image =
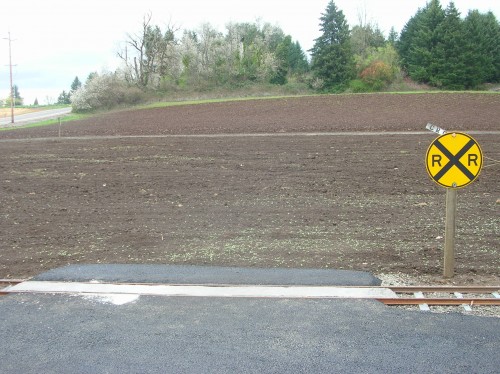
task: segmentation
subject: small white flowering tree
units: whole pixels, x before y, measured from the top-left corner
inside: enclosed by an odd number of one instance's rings
[[[73,112],[81,112],[92,111],[100,109],[109,109],[121,105],[131,105],[139,103],[143,99],[143,95],[142,91],[135,87],[130,87],[115,74],[109,73],[95,74],[88,80],[84,86],[77,89],[71,97],[72,106]]]

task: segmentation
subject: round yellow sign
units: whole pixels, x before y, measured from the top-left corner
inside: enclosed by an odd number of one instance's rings
[[[447,188],[459,188],[467,185],[474,181],[478,177],[482,167],[483,161],[482,151],[479,145],[473,138],[466,134],[455,132],[453,133],[449,132],[435,139],[431,144],[428,149],[426,157],[426,166],[428,173],[433,180],[440,185]]]

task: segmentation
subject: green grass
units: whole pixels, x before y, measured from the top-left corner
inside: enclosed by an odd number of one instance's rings
[[[10,131],[19,129],[23,129],[39,127],[45,126],[56,125],[59,123],[59,119],[50,119],[38,122],[31,123],[29,124],[12,127],[6,127],[0,128],[0,131]],[[74,121],[86,118],[91,116],[91,114],[73,114],[60,117],[61,123],[71,122]],[[55,109],[54,107],[50,109]]]
[[[399,94],[403,95],[418,94],[492,94],[490,95],[500,94],[500,92],[498,91],[455,91],[433,90],[422,90],[420,91],[392,91],[382,92],[372,93],[375,94]]]
[[[244,97],[215,98],[211,99],[188,100],[180,101],[162,101],[146,104],[140,105],[132,109],[148,109],[168,107],[176,106],[206,104],[231,102],[242,101],[265,100],[281,99],[292,98],[309,97],[316,96],[323,96],[320,94],[304,94],[300,95],[288,95],[266,96]]]

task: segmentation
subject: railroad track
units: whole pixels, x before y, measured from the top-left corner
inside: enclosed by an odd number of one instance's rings
[[[406,286],[372,287],[282,286],[222,285],[218,284],[206,285],[178,285],[111,283],[73,282],[35,282],[24,279],[0,279],[0,285],[7,285],[7,287],[0,290],[0,295],[7,295],[11,293],[110,293],[114,292],[123,293],[165,296],[187,296],[258,297],[337,298],[354,298],[375,299],[389,306],[418,305],[423,310],[430,310],[429,306],[460,306],[469,312],[473,306],[500,306],[500,286]],[[15,285],[22,285],[16,289]],[[297,289],[299,292],[290,292]],[[159,290],[163,286],[163,291]]]
[[[401,286],[397,287],[390,287],[391,290],[395,292],[398,297],[394,298],[377,299],[387,305],[393,306],[416,305],[423,311],[430,311],[430,306],[458,306],[462,308],[467,312],[471,312],[473,307],[480,306],[500,306],[500,286],[410,286]]]

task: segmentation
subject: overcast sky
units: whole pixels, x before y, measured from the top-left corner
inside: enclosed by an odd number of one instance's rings
[[[20,0],[15,1],[3,1],[0,10],[0,38],[7,38],[10,30],[12,41],[12,56],[14,83],[18,85],[21,96],[25,98],[25,104],[32,104],[37,97],[40,104],[45,104],[48,97],[54,102],[63,90],[68,91],[76,75],[83,83],[90,72],[117,69],[119,62],[115,55],[128,33],[139,32],[144,14],[151,12],[153,16],[153,23],[162,26],[171,23],[183,29],[195,29],[206,21],[223,33],[228,22],[254,22],[258,19],[278,26],[300,44],[305,51],[311,48],[319,34],[319,18],[326,8],[328,0],[251,0],[246,1],[232,0],[144,0]],[[387,35],[392,26],[399,32],[406,22],[416,13],[417,9],[425,6],[428,0],[336,0],[335,4],[343,11],[351,27],[358,23],[360,14],[366,15],[366,19],[379,25],[380,29]],[[500,0],[455,0],[455,4],[464,17],[470,9],[477,9],[483,13],[490,11],[500,20]],[[9,42],[5,39],[0,39],[0,99],[9,96]],[[440,0],[443,7],[448,6],[449,0]]]

